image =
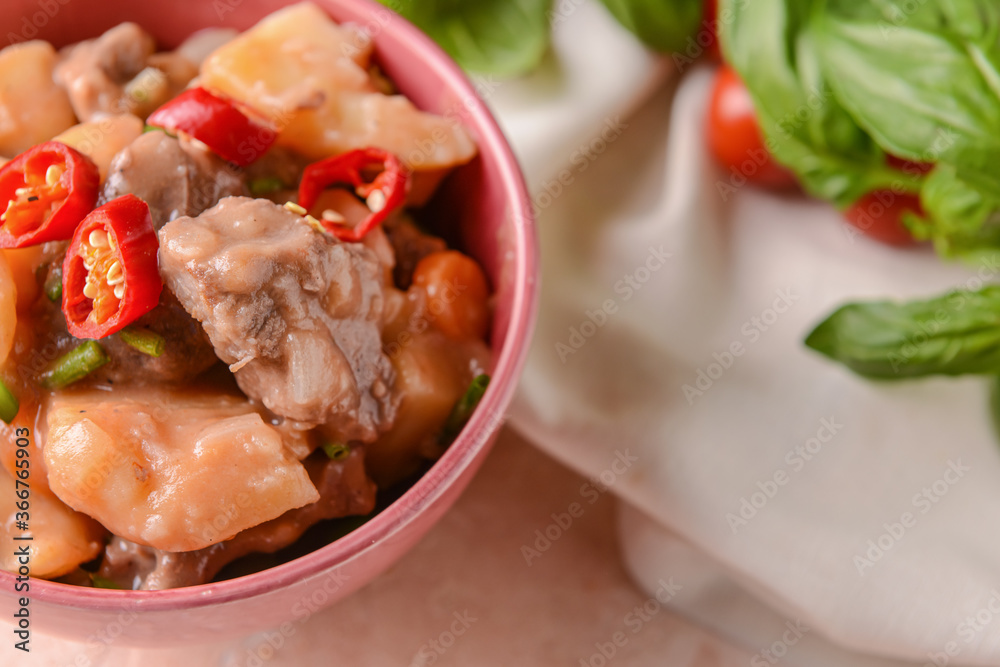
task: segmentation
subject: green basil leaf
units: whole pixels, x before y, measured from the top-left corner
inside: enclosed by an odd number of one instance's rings
[[[549,10],[553,0],[378,0],[383,4],[398,12],[426,33],[464,68],[472,72],[502,76],[517,76],[529,72],[539,64],[548,48],[550,39]]]
[[[844,208],[872,190],[891,188],[916,192],[919,188],[920,177],[889,168],[882,150],[858,124],[834,94],[820,59],[813,21],[822,4],[819,0],[723,0],[719,16],[732,15],[733,21],[723,21],[723,45],[728,61],[738,72],[752,95],[768,148],[778,161],[792,169],[811,195],[829,200]]]
[[[810,333],[805,342],[807,346],[867,377],[885,379],[899,379],[937,375],[1000,374],[1000,285],[991,285],[977,291],[956,291],[935,299],[905,303],[884,302],[854,303],[841,307]]]
[[[969,256],[987,249],[1000,247],[1000,198],[993,194],[963,180],[953,166],[941,164],[937,166],[926,179],[921,194],[921,203],[928,216],[925,220],[916,221],[911,230],[918,239],[933,241],[938,252],[947,257]]]
[[[704,12],[704,0],[600,0],[620,23],[651,48],[665,53],[681,51],[696,34],[701,25]]]
[[[853,0],[829,0],[818,20],[819,43],[824,67],[838,98],[878,144],[895,155],[912,160],[951,164],[959,168],[962,179],[980,188],[1000,189],[1000,89],[1000,77],[997,35],[1000,28],[1000,8],[985,0],[942,0],[919,3],[880,2],[877,13],[873,3],[859,3]]]

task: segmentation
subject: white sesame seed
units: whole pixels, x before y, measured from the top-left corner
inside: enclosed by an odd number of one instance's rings
[[[283,206],[291,212],[304,216],[308,214],[308,211],[303,207],[296,203],[289,201]]]
[[[369,195],[366,201],[368,207],[373,213],[377,213],[383,210],[387,204],[387,199],[385,193],[381,190],[376,189]]]
[[[320,221],[311,215],[306,215],[305,218],[306,222],[316,231],[322,233],[326,233],[326,230]]]

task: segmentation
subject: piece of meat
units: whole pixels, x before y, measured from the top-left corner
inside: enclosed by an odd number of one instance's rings
[[[66,390],[53,394],[47,414],[48,436],[43,448],[50,489],[67,505],[98,520],[115,535],[165,551],[181,552],[202,549],[228,539],[242,531],[278,517],[287,511],[316,502],[319,496],[302,464],[290,454],[279,431],[267,423],[245,397],[185,390],[132,387],[112,394],[98,389]]]
[[[243,174],[212,154],[156,130],[144,134],[115,156],[98,204],[103,204],[126,194],[132,194],[142,199],[149,205],[154,225],[158,229],[170,221],[183,216],[196,216],[218,203],[221,198],[245,194]]]
[[[178,383],[193,380],[219,362],[211,343],[200,324],[192,318],[169,290],[164,289],[158,306],[137,320],[132,326],[159,334],[167,340],[164,352],[160,357],[152,357],[127,345],[117,336],[111,336],[98,341],[108,354],[111,361],[80,382],[85,385],[127,383],[138,386],[165,383]],[[40,363],[32,362],[30,376],[34,378],[41,374],[51,362],[80,343],[69,335],[60,303],[54,303],[43,297],[37,301],[31,315],[31,323],[37,347],[58,349],[59,353],[47,353]],[[42,268],[44,275],[43,284],[54,279],[53,272],[61,269],[68,243],[54,242],[45,245]]]
[[[54,71],[54,79],[66,89],[77,117],[82,121],[90,121],[100,114],[116,114],[131,113],[143,118],[180,92],[197,74],[197,66],[177,54],[155,54],[156,44],[152,36],[136,24],[125,22],[111,29],[97,39],[84,41],[64,50],[62,60]]]
[[[343,440],[371,441],[391,426],[399,398],[393,393],[394,371],[380,344],[384,298],[380,264],[372,252],[360,244],[339,243],[328,234],[314,230],[303,217],[264,199],[230,198],[196,218],[179,218],[160,230],[160,269],[165,281],[191,315],[202,322],[220,359],[230,364],[242,391],[282,417],[313,425],[325,424]]]
[[[294,195],[287,197],[277,202],[283,204],[297,195],[297,188],[305,168],[312,162],[308,159],[303,157],[288,149],[277,146],[267,151],[261,158],[245,168],[247,182],[251,183],[260,179],[279,179]]]
[[[139,545],[115,536],[108,545],[99,575],[127,589],[144,590],[162,590],[207,583],[227,564],[250,553],[273,553],[296,542],[308,528],[321,520],[368,514],[375,509],[376,488],[365,472],[363,451],[356,447],[344,462],[329,461],[323,453],[306,462],[310,477],[320,494],[319,502],[288,512],[278,518],[238,534],[232,539],[198,551],[179,553],[170,553]]]
[[[192,318],[169,290],[165,289],[162,293],[159,305],[130,326],[159,334],[167,341],[161,357],[152,357],[126,344],[117,335],[103,339],[101,343],[111,360],[95,374],[96,381],[117,384],[127,383],[133,385],[168,383],[179,383],[195,379],[218,362],[210,340],[199,323]]]

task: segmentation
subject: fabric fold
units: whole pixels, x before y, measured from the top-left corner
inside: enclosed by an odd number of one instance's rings
[[[987,529],[1000,518],[1000,456],[990,422],[987,381],[976,379],[933,379],[893,384],[864,381],[806,349],[802,342],[812,327],[842,302],[861,299],[925,297],[997,275],[996,262],[970,268],[942,262],[927,249],[894,250],[855,235],[831,206],[796,195],[779,195],[743,186],[738,176],[715,168],[704,147],[703,124],[713,72],[706,66],[659,90],[635,115],[621,115],[622,133],[539,212],[544,284],[540,322],[513,415],[515,425],[546,451],[624,501],[621,540],[627,566],[648,592],[676,566],[694,595],[670,600],[674,608],[762,652],[783,636],[784,623],[800,620],[811,629],[786,654],[801,664],[854,664],[886,667],[947,657],[949,664],[988,665],[1000,661],[1000,621],[990,610],[992,591],[1000,582],[1000,540]],[[573,153],[526,166],[536,196]],[[614,111],[602,111],[574,119],[592,121],[562,146],[587,141]],[[613,84],[594,78],[589,94],[604,100]],[[502,90],[495,105],[503,118],[509,102]],[[531,143],[509,126],[515,147]],[[699,553],[705,568],[690,570]]]

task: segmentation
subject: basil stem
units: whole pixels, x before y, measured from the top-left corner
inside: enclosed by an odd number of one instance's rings
[[[50,370],[44,373],[40,378],[41,385],[47,389],[61,389],[75,383],[111,361],[104,350],[96,341],[88,340],[58,359]]]

